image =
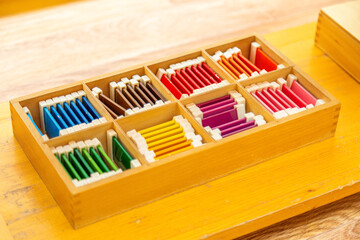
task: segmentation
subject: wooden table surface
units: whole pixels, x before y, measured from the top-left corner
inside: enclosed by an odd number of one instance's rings
[[[96,239],[102,236],[107,239],[115,239],[122,233],[121,239],[197,239],[206,237],[210,234],[238,224],[237,220],[241,213],[237,212],[237,207],[241,202],[231,201],[236,195],[234,188],[237,182],[244,181],[244,174],[250,174],[257,169],[265,169],[273,164],[281,166],[283,171],[287,170],[286,162],[296,161],[301,164],[301,159],[308,155],[320,161],[332,163],[343,157],[347,162],[360,165],[360,148],[358,144],[360,99],[358,94],[360,86],[322,52],[313,46],[313,39],[315,32],[315,22],[306,25],[266,35],[266,38],[308,73],[343,103],[337,131],[335,137],[316,144],[311,145],[247,169],[155,202],[75,231],[71,227],[14,138],[12,134],[8,103],[0,103],[0,124],[2,133],[0,137],[0,148],[3,155],[0,164],[0,212],[3,216],[12,236],[17,239]],[[241,239],[360,239],[360,193],[344,199],[240,238]],[[347,177],[338,176],[340,180]]]
[[[345,0],[312,0],[294,1],[290,4],[285,0],[250,0],[200,0],[196,1],[186,0],[154,0],[150,1],[136,0],[93,0],[91,1],[81,1],[57,7],[0,19],[0,102],[67,83],[81,80],[164,57],[206,45],[218,41],[254,32],[267,33],[310,22],[316,21],[320,8],[340,2]],[[10,5],[27,5],[28,0],[0,1],[0,13]],[[61,2],[69,0],[58,0]]]
[[[359,85],[322,52],[313,46],[316,25],[313,23],[265,35],[270,42],[328,90],[343,104],[335,137],[309,146],[245,170],[174,195],[128,212],[75,231],[71,227],[12,135],[8,102],[0,103],[0,151],[3,155],[0,162],[0,232],[3,233],[6,224],[10,233],[14,239],[98,239],[101,235],[105,239],[167,239],[171,238],[184,239],[198,239],[240,223],[237,217],[242,214],[236,211],[240,203],[228,199],[235,199],[234,183],[244,181],[243,175],[261,168],[265,169],[271,164],[277,164],[285,169],[284,163],[309,155],[322,161],[327,158],[331,161],[331,157],[348,159],[360,166],[360,148],[358,143],[360,110]],[[360,239],[360,193],[346,198],[239,238],[240,239]],[[144,59],[130,56],[122,62],[110,60],[110,67],[103,61],[103,68],[96,66],[94,71],[79,71],[78,75],[58,76],[50,83],[41,78],[38,86],[25,82],[19,91],[23,94],[30,91],[32,87],[38,90],[52,86],[57,80],[61,82],[72,81],[78,77],[82,77],[103,71],[113,70],[127,60],[131,63]],[[6,51],[1,47],[0,60],[6,68]],[[10,81],[13,73],[4,74],[4,79]],[[144,60],[151,60],[151,52],[145,54]],[[27,77],[39,76],[45,73],[41,71]],[[24,77],[28,68],[17,73]],[[330,149],[328,155],[318,149]],[[17,40],[7,35],[9,41],[13,43]],[[194,42],[182,45],[184,50]],[[48,79],[57,71],[53,70]],[[19,89],[19,83],[13,85]],[[6,239],[6,233],[0,237]],[[9,90],[14,94],[16,89]],[[24,33],[30,36],[32,32]],[[159,52],[154,55],[160,57]],[[1,44],[5,42],[2,37]],[[1,93],[3,98],[5,93]]]

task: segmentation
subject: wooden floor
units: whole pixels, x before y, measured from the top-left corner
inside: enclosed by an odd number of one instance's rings
[[[288,0],[258,0],[254,1],[208,0],[193,1],[171,0],[142,1],[136,0],[128,1],[104,0],[76,2],[36,12],[4,18],[0,18],[0,102],[16,97],[66,83],[72,82],[137,64],[194,48],[202,45],[252,32],[266,33],[310,22],[316,21],[318,12],[321,7],[339,2],[340,0],[315,0],[292,1],[290,5]]]

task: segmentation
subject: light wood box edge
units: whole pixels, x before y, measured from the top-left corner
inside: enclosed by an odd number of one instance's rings
[[[353,36],[350,32],[345,29],[337,22],[323,10],[321,9],[319,13],[315,36],[315,45],[324,52],[335,62],[348,73],[357,81],[360,82],[360,44],[360,40]],[[344,56],[344,53],[347,53],[347,56]],[[336,35],[336,38],[333,36],[330,35]]]

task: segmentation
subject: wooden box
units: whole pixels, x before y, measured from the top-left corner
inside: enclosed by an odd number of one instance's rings
[[[10,101],[12,124],[15,137],[74,228],[78,228],[158,199],[242,169],[317,141],[333,136],[336,128],[340,107],[340,103],[317,83],[259,36],[248,36],[216,44],[138,66],[114,72],[79,82],[18,98]],[[120,139],[129,152],[141,162],[142,166],[81,187],[75,186],[51,151],[51,147],[65,144],[72,140],[76,141],[96,137],[106,146],[106,130],[113,128],[117,132]],[[24,105],[28,107],[33,115],[34,121],[39,124],[38,102],[42,100],[79,90],[85,90],[90,101],[108,122],[73,133],[44,141],[36,130],[34,126],[23,110]],[[267,121],[267,124],[215,141],[192,116],[184,106],[191,102],[197,103],[223,95],[234,88],[246,98],[246,108],[258,114],[262,114]],[[197,134],[201,135],[205,144],[199,147],[149,164],[138,151],[135,145],[125,133],[129,130],[143,128],[169,120],[177,114],[183,115],[193,126]],[[170,102],[164,105],[114,120],[91,93],[91,87],[100,86],[106,95],[109,90],[108,83],[133,74],[147,74],[158,89]],[[300,83],[316,97],[324,100],[326,104],[277,120],[245,90],[244,86],[258,82],[275,80],[280,77],[284,77],[290,73],[296,75]],[[224,79],[230,81],[229,85],[190,97],[178,100],[169,92],[154,74],[156,68],[199,56],[203,56],[208,64]],[[264,51],[277,62],[283,64],[284,68],[239,82],[229,76],[210,56],[216,50],[236,46],[240,48],[245,56],[249,55],[249,45],[254,41],[260,43]]]
[[[352,1],[323,8],[322,8],[319,14],[315,40],[315,44],[326,53],[338,64],[348,72],[353,77],[360,83],[360,7],[360,1]]]

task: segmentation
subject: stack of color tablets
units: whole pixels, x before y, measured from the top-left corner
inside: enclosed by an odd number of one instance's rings
[[[174,116],[172,120],[138,131],[134,129],[127,132],[127,134],[137,146],[141,154],[143,154],[146,160],[150,163],[178,153],[183,152],[202,145],[202,138],[200,135],[196,135],[194,130],[190,123],[180,115]]]
[[[277,119],[303,111],[325,103],[324,100],[316,98],[299,83],[296,76],[292,74],[288,74],[287,80],[278,77],[277,82],[263,82],[255,84],[250,85],[245,87],[248,92],[270,112]]]
[[[276,70],[277,69],[284,68],[284,65],[280,64],[279,65],[266,54],[265,52],[261,50],[261,46],[256,42],[252,42],[250,50],[250,59],[248,59],[242,55],[242,53],[240,49],[236,47],[230,48],[225,51],[225,53],[218,51],[211,57],[236,80],[243,80],[248,78],[252,76],[257,76],[264,73]]]
[[[105,118],[101,117],[99,114],[87,98],[84,91],[80,91],[71,93],[65,96],[56,97],[39,102],[39,107],[41,126],[43,133],[48,135],[49,139],[60,135],[64,135],[92,126],[105,122],[106,122]]]
[[[204,58],[200,56],[198,58],[185,61],[175,64],[170,65],[168,69],[159,68],[156,75],[170,92],[178,99],[198,93],[224,86],[229,84],[229,82],[220,78],[216,72],[207,65]]]
[[[245,98],[241,94],[234,90],[228,92],[230,94],[197,104],[192,103],[186,105],[186,106],[195,118],[215,140],[218,140],[231,135],[262,125],[266,123],[262,115],[255,116],[254,113],[250,112],[246,113],[245,106]]]
[[[134,75],[130,80],[127,78],[122,78],[118,83],[114,82],[110,82],[109,86],[110,92],[110,97],[105,96],[100,88],[96,87],[92,89],[93,94],[101,101],[104,107],[110,114],[115,119],[121,116],[125,116],[156,106],[162,105],[167,102],[167,101],[152,84],[149,77],[145,75],[141,77],[138,75]]]
[[[129,153],[124,148],[117,138],[117,133],[112,129],[107,131],[107,138],[108,154],[106,153],[99,140],[96,138],[78,142],[72,141],[68,145],[52,148],[52,151],[67,173],[77,187],[85,185],[122,172],[124,170],[141,166],[141,164],[137,159],[133,159]]]

